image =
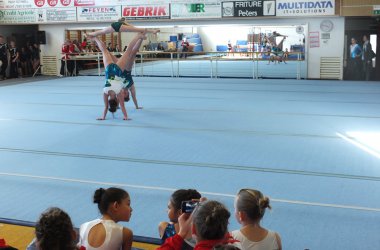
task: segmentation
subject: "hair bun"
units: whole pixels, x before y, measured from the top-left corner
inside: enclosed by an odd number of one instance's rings
[[[93,201],[95,203],[99,204],[101,201],[103,194],[105,193],[105,189],[101,188],[100,188],[96,190],[94,194]]]
[[[265,209],[267,208],[271,209],[270,203],[270,199],[267,197],[265,196],[259,200],[259,205],[261,209]]]

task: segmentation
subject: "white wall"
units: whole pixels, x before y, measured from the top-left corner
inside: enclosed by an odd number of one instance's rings
[[[321,21],[327,19],[331,20],[334,24],[334,28],[330,33],[330,39],[326,40],[320,40],[320,48],[309,48],[308,51],[308,78],[320,78],[320,57],[340,57],[341,59],[342,70],[341,71],[341,79],[343,79],[343,66],[344,44],[344,39],[345,21],[344,17],[331,17],[329,18],[314,18],[309,20],[309,32],[319,31],[321,35],[323,33],[320,29],[320,25]],[[309,42],[307,46],[309,47]]]

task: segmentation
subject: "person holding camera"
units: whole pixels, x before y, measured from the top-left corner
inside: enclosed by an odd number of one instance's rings
[[[197,190],[191,189],[179,189],[172,194],[168,203],[168,217],[171,222],[160,222],[158,229],[160,237],[163,244],[166,239],[171,237],[175,235],[175,234],[179,232],[179,228],[178,219],[182,213],[182,202],[194,200],[198,200],[201,198],[201,194]],[[192,250],[194,243],[191,239],[191,234],[186,236],[184,245],[189,245]]]
[[[189,234],[193,234],[193,238],[195,235],[196,244],[193,250],[210,250],[219,245],[230,244],[238,244],[238,241],[234,240],[228,232],[228,222],[230,215],[230,213],[224,205],[217,201],[208,200],[200,202],[193,206],[190,204],[183,206],[185,209],[193,207],[193,211],[190,209],[185,212],[183,211],[182,215],[178,218],[179,226],[179,232],[172,237],[168,238],[162,246],[156,249],[159,250],[179,250],[183,248],[184,240]]]

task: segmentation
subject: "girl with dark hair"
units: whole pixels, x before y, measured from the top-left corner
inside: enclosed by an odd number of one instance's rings
[[[166,239],[175,235],[179,230],[178,219],[182,213],[181,208],[182,202],[185,201],[198,200],[201,198],[201,194],[197,190],[191,189],[179,189],[172,194],[168,203],[168,217],[171,222],[161,222],[158,227],[159,231],[160,238],[162,239],[162,243],[164,243]],[[189,238],[191,238],[191,234],[190,236],[186,237],[185,242]],[[192,242],[187,242],[187,244],[192,245]]]
[[[62,210],[56,207],[52,207],[43,212],[40,217],[35,226],[36,243],[38,250],[75,250],[76,248],[75,244],[76,236],[71,220],[68,214]]]
[[[233,239],[228,233],[228,220],[230,216],[230,213],[225,206],[217,201],[207,201],[203,202],[200,202],[192,213],[183,213],[179,218],[179,232],[172,237],[168,238],[162,246],[156,249],[161,250],[179,250],[183,247],[184,240],[189,233],[192,233],[197,243],[194,248],[194,250],[210,250],[219,245],[223,245],[229,243],[237,244],[239,242]]]
[[[131,230],[117,223],[117,222],[122,221],[128,222],[130,220],[132,211],[130,197],[128,193],[124,190],[119,188],[112,187],[107,189],[100,188],[95,191],[93,199],[94,203],[98,204],[98,208],[103,217],[80,225],[80,239],[78,246],[83,247],[87,250],[121,250],[119,249],[127,250],[131,249],[132,244],[133,234]]]
[[[252,250],[282,250],[280,235],[278,233],[266,229],[261,226],[260,222],[264,215],[266,208],[271,209],[269,198],[263,195],[260,191],[251,189],[241,189],[238,193],[235,199],[235,217],[242,226],[240,230],[236,230],[231,233],[234,239],[238,240],[241,242],[243,249]]]

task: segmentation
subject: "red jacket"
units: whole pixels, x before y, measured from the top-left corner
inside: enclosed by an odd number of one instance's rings
[[[69,45],[63,45],[61,51],[63,55],[62,59],[69,59],[69,55],[68,55],[70,52]]]
[[[230,234],[227,234],[225,238],[220,240],[204,240],[199,242],[195,245],[194,250],[209,250],[213,249],[214,246],[221,244],[225,244],[239,242],[236,240],[234,240]],[[177,234],[172,237],[166,239],[163,245],[156,249],[157,250],[181,250],[184,239],[180,236]]]

